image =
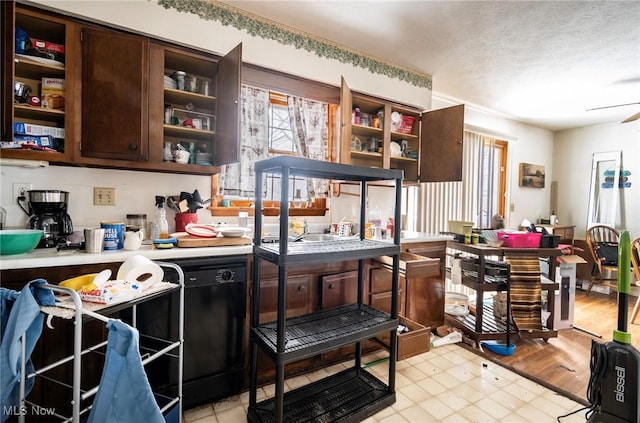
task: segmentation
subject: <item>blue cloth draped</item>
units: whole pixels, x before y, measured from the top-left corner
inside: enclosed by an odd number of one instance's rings
[[[109,331],[106,356],[101,381],[89,416],[88,423],[128,423],[164,423],[165,420],[155,399],[146,375],[139,352],[138,331],[134,328],[118,320],[111,319],[106,325]]]
[[[54,305],[55,299],[52,291],[39,287],[47,282],[42,279],[37,279],[26,284],[19,293],[5,288],[0,288],[0,327],[2,331],[0,335],[0,394],[2,409],[1,421],[5,422],[8,418],[12,408],[19,405],[19,386],[21,375],[22,350],[21,337],[25,333],[26,345],[26,374],[32,373],[34,367],[30,357],[42,331],[44,316],[40,311],[40,305],[47,306]],[[25,395],[30,392],[34,383],[34,378],[26,380]]]

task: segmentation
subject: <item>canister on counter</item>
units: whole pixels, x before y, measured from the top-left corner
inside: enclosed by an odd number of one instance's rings
[[[126,231],[141,231],[143,235],[143,240],[147,239],[146,235],[147,231],[147,214],[126,214]]]
[[[101,228],[105,228],[104,243],[104,250],[115,250],[122,249],[124,245],[124,239],[125,225],[123,222],[110,221],[106,222],[101,222]]]

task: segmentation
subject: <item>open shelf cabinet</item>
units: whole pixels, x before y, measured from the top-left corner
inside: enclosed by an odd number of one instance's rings
[[[361,238],[322,242],[288,242],[289,178],[295,176],[320,178],[361,183],[361,227],[365,226],[367,185],[371,182],[388,181],[395,184],[396,205],[395,220],[400,221],[400,201],[403,173],[398,170],[362,167],[291,157],[277,157],[256,163],[256,210],[262,207],[262,183],[266,174],[278,174],[281,181],[280,234],[278,243],[261,244],[262,216],[257,216],[255,225],[254,256],[250,342],[250,397],[248,420],[252,422],[314,421],[349,422],[360,421],[395,402],[395,378],[397,345],[400,236],[399,225],[395,228],[392,243]],[[358,289],[356,302],[288,319],[286,315],[288,266],[346,260],[358,260]],[[322,354],[355,343],[355,358],[353,367],[304,387],[284,393],[284,364]],[[381,255],[391,256],[393,269],[391,311],[387,313],[363,303],[365,260]],[[361,367],[362,342],[383,333],[390,336],[389,374],[386,384]],[[261,260],[278,265],[278,301],[276,322],[261,323],[259,317],[260,301]],[[276,366],[275,397],[257,402],[257,367],[258,349],[263,350]]]

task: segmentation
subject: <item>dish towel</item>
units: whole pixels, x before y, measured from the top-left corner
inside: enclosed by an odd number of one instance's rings
[[[165,420],[155,399],[147,378],[139,351],[139,335],[136,329],[116,319],[110,319],[106,326],[109,331],[107,342],[107,348],[103,372],[97,393],[87,423],[165,423]]]
[[[510,265],[510,283],[511,311],[514,322],[518,330],[524,330],[529,331],[542,329],[541,312],[541,302],[542,304],[541,291],[540,266],[538,256],[506,255],[506,260]]]
[[[21,374],[22,351],[21,336],[25,333],[26,345],[25,357],[26,361],[26,374],[32,373],[34,369],[30,357],[42,332],[44,317],[40,310],[40,306],[52,306],[56,302],[52,291],[40,288],[40,286],[47,283],[44,279],[37,279],[26,284],[19,293],[5,288],[0,288],[0,337],[0,389],[2,413],[1,422],[5,422],[13,411],[12,407],[19,406],[19,389]],[[30,392],[35,381],[31,378],[26,380],[25,395]]]

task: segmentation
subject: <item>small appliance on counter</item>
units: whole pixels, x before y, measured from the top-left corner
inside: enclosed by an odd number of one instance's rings
[[[37,248],[51,248],[67,242],[67,237],[73,233],[73,227],[71,218],[67,213],[69,193],[65,191],[55,190],[31,190],[27,192],[27,198],[22,197],[18,197],[17,201],[20,207],[29,217],[29,225],[31,229],[39,229],[44,231],[42,238]],[[28,198],[28,210],[23,204]]]

